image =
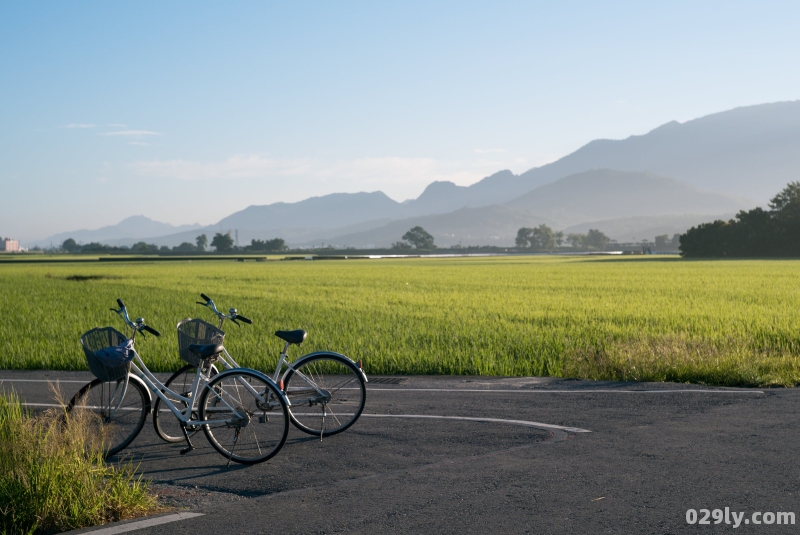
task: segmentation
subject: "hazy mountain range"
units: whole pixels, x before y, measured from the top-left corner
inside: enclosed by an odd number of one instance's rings
[[[437,245],[512,244],[518,228],[544,222],[560,230],[598,228],[617,240],[653,238],[655,234],[680,232],[698,223],[763,204],[790,181],[800,178],[800,101],[737,108],[683,123],[669,122],[644,135],[618,140],[596,140],[553,163],[517,175],[503,170],[465,188],[449,182],[432,182],[417,199],[399,203],[380,192],[326,195],[292,203],[250,206],[206,228],[195,225],[176,227],[138,216],[99,230],[61,233],[38,243],[45,245],[71,237],[80,242],[98,241],[111,244],[129,244],[139,241],[173,246],[185,241],[193,242],[197,234],[235,231],[242,246],[254,238],[282,237],[291,245],[384,246],[398,240],[408,228],[420,224],[435,236]]]
[[[122,237],[137,241],[155,236],[162,236],[202,228],[199,224],[175,226],[167,223],[158,222],[143,216],[131,216],[114,225],[102,227],[95,230],[88,230],[84,229],[56,234],[40,241],[41,245],[47,245],[51,242],[55,245],[60,245],[64,240],[71,238],[80,243],[98,242],[109,243]]]

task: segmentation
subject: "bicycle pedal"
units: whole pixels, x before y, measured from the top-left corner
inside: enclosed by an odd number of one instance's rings
[[[180,450],[180,454],[183,455],[193,450],[194,448],[195,447],[190,446]]]

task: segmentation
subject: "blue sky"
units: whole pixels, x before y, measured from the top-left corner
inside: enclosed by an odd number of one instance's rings
[[[790,2],[430,2],[67,2],[2,2],[0,13],[0,235],[30,240],[69,230],[100,227],[137,214],[176,224],[209,224],[248,205],[297,200],[338,191],[383,191],[398,200],[416,197],[432,180],[450,180],[465,186],[503,168],[518,173],[559,158],[595,138],[621,138],[646,132],[670,120],[682,121],[739,106],[800,99],[798,4]]]

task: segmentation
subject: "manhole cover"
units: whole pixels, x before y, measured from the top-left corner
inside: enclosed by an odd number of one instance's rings
[[[407,381],[408,378],[382,377],[384,378],[370,378],[369,381],[370,384],[390,384],[394,385],[401,384]]]

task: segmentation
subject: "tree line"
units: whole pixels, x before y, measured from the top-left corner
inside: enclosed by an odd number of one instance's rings
[[[560,231],[555,231],[546,224],[542,224],[537,227],[531,228],[523,227],[519,229],[515,241],[517,248],[540,252],[550,252],[558,250],[563,250],[565,246],[575,250],[598,251],[605,250],[611,239],[598,229],[590,229],[587,234],[571,233],[566,235]]]
[[[718,220],[693,227],[680,237],[680,252],[685,257],[800,257],[800,182],[795,181],[790,183],[769,202],[769,209],[757,208],[747,211],[741,211],[732,219],[728,221]]]
[[[68,253],[108,254],[113,253],[142,254],[193,254],[206,253],[209,245],[214,248],[214,253],[267,253],[280,252],[287,249],[284,239],[276,238],[269,240],[252,239],[250,245],[242,247],[236,246],[234,240],[229,233],[216,233],[209,244],[207,234],[202,234],[196,237],[195,243],[185,242],[171,248],[165,245],[160,247],[154,244],[149,244],[143,241],[130,246],[113,246],[94,242],[86,244],[79,244],[72,238],[65,240],[61,245],[61,250]]]

